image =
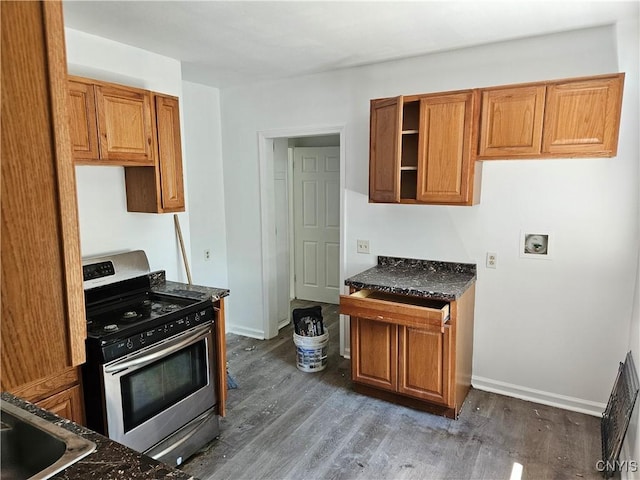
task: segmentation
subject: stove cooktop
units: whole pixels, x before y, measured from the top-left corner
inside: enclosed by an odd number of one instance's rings
[[[190,306],[202,303],[201,300],[189,298],[176,297],[148,292],[127,301],[117,302],[112,305],[94,309],[87,314],[87,337],[105,341],[109,339],[117,339],[146,329],[171,318],[188,313]]]

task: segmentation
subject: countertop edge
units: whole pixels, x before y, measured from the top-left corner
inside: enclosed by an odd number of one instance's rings
[[[358,289],[368,289],[387,293],[426,298],[444,301],[454,301],[460,298],[477,281],[477,264],[447,262],[394,257],[379,256],[376,265],[346,279],[343,284]]]
[[[197,478],[183,471],[154,459],[121,444],[70,420],[66,419],[8,392],[2,392],[0,396],[3,400],[66,430],[85,438],[96,444],[96,450],[65,469],[53,475],[51,479],[70,480],[83,480],[87,479],[114,480],[126,477],[131,480],[139,479],[144,480],[174,479],[179,480],[197,480]]]

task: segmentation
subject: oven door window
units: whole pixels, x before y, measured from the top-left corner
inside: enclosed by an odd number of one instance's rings
[[[127,432],[163,411],[177,402],[206,386],[208,382],[206,344],[204,339],[173,354],[163,358],[120,378],[121,385],[123,408],[124,431]]]

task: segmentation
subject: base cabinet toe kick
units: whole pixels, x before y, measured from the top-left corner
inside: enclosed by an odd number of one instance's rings
[[[354,390],[360,393],[451,418],[457,418],[471,385],[475,286],[475,281],[457,299],[448,301],[417,296],[394,294],[367,288],[359,289],[351,287],[351,294],[340,296],[340,313],[350,316],[351,373]]]

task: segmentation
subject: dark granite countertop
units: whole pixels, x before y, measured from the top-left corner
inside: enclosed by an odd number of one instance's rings
[[[96,444],[96,450],[76,463],[51,477],[52,479],[75,480],[95,479],[100,480],[157,480],[164,479],[187,480],[194,479],[194,477],[170,466],[160,462],[66,419],[49,412],[4,391],[0,396],[2,400],[6,401],[91,441]]]
[[[221,288],[196,285],[191,285],[183,283],[171,281],[167,281],[165,277],[165,271],[157,271],[149,274],[152,290],[159,293],[174,294],[189,297],[199,294],[207,296],[215,302],[229,295],[230,290]]]
[[[345,284],[360,289],[369,289],[391,293],[423,297],[447,301],[457,300],[476,280],[476,264],[444,262],[393,257],[379,256],[377,265],[345,280]]]

